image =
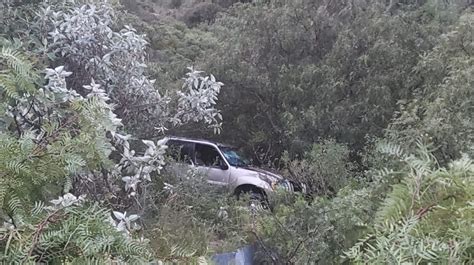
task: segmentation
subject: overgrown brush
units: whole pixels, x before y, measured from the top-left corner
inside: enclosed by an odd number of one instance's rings
[[[439,167],[433,155],[421,145],[417,154],[407,154],[395,145],[386,145],[382,148],[391,154],[395,155],[405,163],[405,167],[391,174],[401,182],[391,186],[391,190],[377,211],[375,222],[370,228],[371,232],[347,252],[346,256],[356,263],[386,263],[391,264],[410,263],[414,264],[436,262],[451,264],[463,264],[472,262],[474,255],[473,229],[474,221],[474,164],[471,158],[465,155],[460,159],[453,161],[446,167]]]

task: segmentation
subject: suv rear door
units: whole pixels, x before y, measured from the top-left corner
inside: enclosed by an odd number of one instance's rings
[[[178,176],[185,176],[188,170],[194,166],[194,143],[178,140],[172,139],[166,142],[167,147],[168,145],[167,154],[173,158],[175,162],[170,163],[167,167],[169,167],[172,173]]]

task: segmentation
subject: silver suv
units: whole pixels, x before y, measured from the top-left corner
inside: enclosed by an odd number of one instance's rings
[[[250,166],[248,161],[240,154],[238,150],[230,146],[205,140],[196,140],[187,138],[173,137],[167,137],[165,143],[168,147],[168,153],[176,162],[171,165],[173,171],[178,174],[188,170],[192,168],[205,175],[209,183],[228,187],[237,197],[243,193],[250,193],[251,197],[258,199],[264,199],[268,193],[280,188],[290,191],[297,191],[306,192],[306,188],[304,184],[298,184],[285,179],[281,176],[274,173]]]

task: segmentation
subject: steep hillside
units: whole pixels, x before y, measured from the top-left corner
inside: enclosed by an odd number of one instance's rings
[[[213,22],[217,13],[224,10],[237,2],[251,2],[251,0],[173,0],[121,0],[121,2],[127,10],[137,15],[146,21],[150,22],[156,20],[160,20],[170,18],[170,17],[184,22],[189,26],[194,26],[202,22]]]

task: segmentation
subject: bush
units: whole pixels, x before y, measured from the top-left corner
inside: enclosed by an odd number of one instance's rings
[[[109,263],[142,263],[151,261],[153,255],[149,250],[146,240],[138,240],[134,231],[134,222],[136,215],[125,216],[117,221],[112,219],[110,211],[101,207],[97,204],[83,204],[82,199],[70,194],[67,194],[52,202],[52,206],[46,206],[41,202],[37,202],[34,208],[24,212],[20,209],[16,209],[15,219],[7,220],[0,229],[0,247],[3,255],[0,259],[0,263],[17,264],[31,263],[54,264],[68,263],[72,264]],[[119,213],[114,216],[118,217]]]
[[[405,164],[404,168],[388,175],[394,175],[401,180],[398,184],[394,184],[380,207],[377,211],[374,225],[368,227],[372,231],[345,254],[355,263],[429,263],[433,262],[445,264],[465,264],[471,262],[474,256],[474,234],[472,228],[474,224],[474,163],[469,157],[465,156],[458,160],[451,162],[447,168],[439,167],[437,162],[429,151],[421,145],[416,154],[405,153],[398,146],[390,145],[383,148],[393,155],[397,155]]]
[[[474,14],[468,11],[461,15],[456,23],[450,27],[449,31],[440,36],[437,46],[421,58],[414,70],[425,82],[417,89],[413,99],[399,102],[400,109],[388,129],[388,137],[393,141],[399,143],[412,150],[416,149],[416,140],[421,136],[427,141],[431,142],[438,148],[434,153],[441,164],[446,165],[450,161],[460,158],[460,153],[466,153],[474,157],[474,149],[472,144],[474,140],[474,128],[473,124],[474,110],[471,106],[474,98],[473,88],[474,82],[474,60],[472,54],[474,53],[473,42],[474,35],[473,26]]]
[[[182,0],[171,0],[170,5],[169,3],[170,8],[175,9],[179,8],[179,6],[180,8],[182,4]]]
[[[193,27],[201,23],[212,23],[215,21],[217,13],[222,10],[219,5],[212,3],[204,2],[195,6],[184,14],[183,20],[188,27]]]
[[[245,200],[238,201],[225,189],[208,184],[204,176],[191,171],[190,172],[178,176],[166,173],[160,181],[156,182],[149,192],[150,196],[147,205],[155,205],[155,209],[147,208],[143,217],[147,227],[146,232],[149,236],[151,246],[157,250],[158,255],[183,262],[192,262],[199,258],[218,252],[235,250],[251,240],[246,233],[246,228],[250,222],[249,212]]]
[[[259,262],[277,264],[308,264],[312,263],[323,264],[333,264],[341,262],[339,256],[343,254],[343,250],[353,245],[361,235],[365,234],[366,230],[365,225],[371,222],[375,212],[373,193],[372,189],[363,189],[359,190],[345,189],[332,199],[322,198],[317,198],[310,204],[302,197],[286,194],[276,194],[276,198],[271,199],[278,202],[273,211],[256,216],[255,227],[253,231],[257,236],[257,243],[259,247],[258,256]]]
[[[212,123],[221,119],[219,112],[208,108],[215,105],[221,85],[213,76],[203,77],[200,72],[190,69],[181,90],[176,92],[173,104],[170,97],[160,95],[146,74],[145,53],[146,40],[130,26],[116,32],[114,8],[107,1],[84,5],[50,1],[39,4],[38,12],[6,12],[15,20],[29,22],[27,35],[13,41],[0,39],[5,45],[0,52],[0,203],[0,220],[6,221],[6,229],[1,229],[0,252],[8,254],[6,261],[68,262],[84,259],[106,262],[150,261],[154,253],[145,245],[119,237],[111,231],[130,233],[133,228],[130,224],[141,216],[134,214],[129,216],[118,211],[113,211],[117,224],[103,224],[112,211],[103,209],[109,207],[122,211],[127,210],[141,211],[144,207],[141,203],[152,177],[157,177],[164,163],[164,146],[161,141],[141,140],[144,151],[136,154],[129,141],[132,136],[123,132],[124,127],[117,113],[123,118],[132,112],[128,107],[139,105],[148,111],[138,111],[148,120],[152,117],[160,121],[157,130],[163,129],[164,123],[174,126],[201,121]],[[93,207],[63,207],[46,213],[47,208],[35,208],[31,217],[27,214],[35,200],[44,200],[65,193],[60,199],[52,201],[54,205],[75,197],[68,192],[85,192],[90,200],[99,203]],[[26,53],[21,51],[39,39],[41,49]],[[50,69],[44,65],[61,65]],[[6,2],[7,10],[11,10],[10,2]],[[24,19],[31,14],[36,19]],[[42,235],[46,230],[50,236]]]
[[[233,4],[240,3],[249,3],[253,1],[251,0],[214,0],[212,1],[222,7],[227,8],[231,7]]]
[[[346,145],[337,143],[333,140],[325,140],[318,144],[313,144],[310,151],[306,152],[303,159],[299,160],[288,161],[288,157],[286,157],[286,163],[284,173],[293,179],[308,184],[310,194],[325,195],[334,195],[342,188],[347,185],[352,181],[356,180],[353,176],[352,170],[355,169],[353,164],[350,159],[349,149]]]

